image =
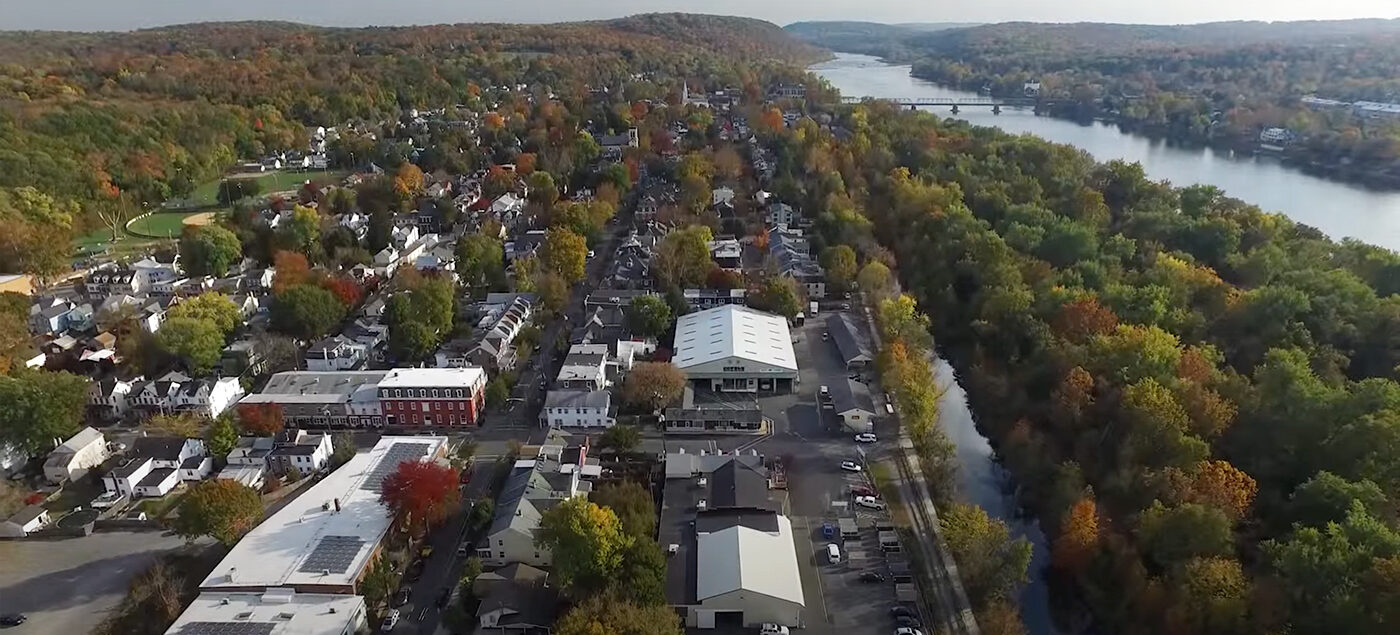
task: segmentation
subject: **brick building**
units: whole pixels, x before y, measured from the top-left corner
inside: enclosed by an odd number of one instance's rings
[[[389,425],[454,426],[476,424],[484,408],[485,372],[479,367],[466,368],[412,368],[391,370],[378,384],[379,399],[385,423]]]

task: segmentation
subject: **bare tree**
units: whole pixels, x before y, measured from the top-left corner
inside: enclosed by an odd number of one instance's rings
[[[134,215],[135,208],[124,193],[120,198],[108,205],[98,205],[96,212],[97,216],[104,225],[112,231],[112,240],[116,241],[120,232]]]

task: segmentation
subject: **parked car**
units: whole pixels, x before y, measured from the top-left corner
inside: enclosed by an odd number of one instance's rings
[[[876,443],[877,439],[876,435],[872,433],[861,433],[854,436],[855,442],[862,443]]]
[[[391,632],[396,627],[400,617],[399,611],[396,609],[391,609],[386,615],[381,625],[380,632]]]
[[[827,522],[822,524],[822,533],[823,537],[827,539],[831,539],[835,537],[836,533],[836,527],[831,523]]]
[[[847,460],[840,463],[840,469],[853,472],[860,472],[864,469],[856,462]]]
[[[761,624],[760,635],[789,635],[790,632],[788,627],[776,624],[768,623]]]
[[[411,588],[406,586],[399,589],[395,595],[392,602],[392,607],[396,608],[401,607],[408,603],[411,597]]]
[[[852,485],[851,490],[852,494],[859,496],[869,496],[879,498],[880,496],[878,492],[872,487],[865,485]]]
[[[878,499],[872,496],[857,496],[854,501],[858,506],[876,510],[881,510],[885,509],[885,504]]]
[[[872,583],[880,583],[885,581],[885,577],[881,574],[874,572],[866,572],[861,574],[859,578],[861,582]]]
[[[835,543],[828,543],[826,547],[829,563],[833,564],[837,564],[841,562],[841,554],[839,546]]]
[[[909,627],[900,627],[895,630],[895,635],[923,635],[922,631],[915,628]]]
[[[922,627],[920,622],[917,618],[910,616],[897,616],[896,621],[897,625],[904,627],[915,628]]]
[[[21,613],[13,613],[11,614],[0,615],[0,626],[9,627],[13,627],[23,625],[27,620],[27,616]]]
[[[452,591],[452,587],[444,587],[440,592],[436,600],[436,605],[440,608],[446,607],[451,597]]]
[[[899,605],[895,605],[890,608],[889,612],[891,616],[897,618],[902,616],[915,617],[916,613],[911,609],[907,607]]]
[[[829,337],[829,332],[825,331],[823,331],[822,336],[822,341],[828,341]]]

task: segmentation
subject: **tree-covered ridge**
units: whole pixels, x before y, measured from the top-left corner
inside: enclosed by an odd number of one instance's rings
[[[81,203],[80,224],[98,206],[162,201],[219,175],[237,159],[305,146],[305,126],[392,119],[406,108],[477,104],[478,111],[495,107],[475,101],[494,86],[528,85],[531,91],[577,105],[587,101],[590,89],[625,89],[640,77],[704,79],[694,87],[757,87],[757,68],[815,60],[815,50],[792,39],[774,25],[751,20],[691,15],[651,15],[606,22],[547,25],[449,25],[395,28],[335,29],[283,23],[196,24],[123,33],[0,33],[0,188],[32,186],[62,201]],[[666,98],[662,95],[632,94],[631,98]]]
[[[1107,633],[1394,633],[1400,540],[1392,494],[1400,489],[1400,298],[1394,281],[1400,255],[1354,241],[1334,242],[1313,229],[1230,198],[1211,187],[1174,188],[1147,180],[1137,165],[1099,164],[1075,148],[872,104],[837,110],[834,135],[809,119],[769,140],[780,160],[773,191],[818,213],[822,243],[852,245],[862,261],[897,265],[901,280],[930,318],[942,352],[959,371],[982,429],[991,436],[1054,543],[1056,588],[1073,590]]]

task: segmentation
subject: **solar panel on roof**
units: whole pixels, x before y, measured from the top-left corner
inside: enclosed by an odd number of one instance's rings
[[[345,573],[353,562],[365,542],[360,538],[355,536],[345,536],[329,535],[321,538],[311,553],[298,569],[299,572],[312,573],[327,571],[334,573]]]
[[[271,635],[276,624],[269,622],[188,622],[177,631],[178,635]]]
[[[393,443],[362,484],[361,488],[366,490],[377,491],[381,489],[383,481],[389,474],[396,470],[401,463],[411,461],[416,461],[427,455],[430,444],[424,443]]]

